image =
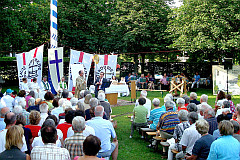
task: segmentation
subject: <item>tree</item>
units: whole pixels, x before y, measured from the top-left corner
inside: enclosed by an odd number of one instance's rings
[[[147,52],[163,50],[168,50],[167,46],[171,43],[168,39],[165,39],[166,33],[165,31],[167,27],[168,20],[167,16],[171,11],[170,9],[163,0],[145,0],[141,1],[137,0],[123,0],[121,1],[117,1],[116,10],[118,11],[112,15],[111,24],[114,29],[113,38],[112,42],[118,42],[113,45],[115,50],[120,50],[117,52],[131,52],[135,53],[142,52]],[[145,54],[141,54],[143,63],[144,62]],[[135,54],[135,63],[137,59]],[[144,69],[143,64],[142,69],[142,73]]]
[[[170,20],[168,26],[169,38],[173,39],[173,44],[170,45],[171,48],[176,48],[185,51],[187,51],[190,56],[190,58],[196,60],[209,59],[210,61],[224,58],[225,57],[236,57],[236,54],[238,51],[240,43],[239,27],[240,23],[240,10],[239,12],[240,0],[223,0],[219,1],[213,0],[184,0],[184,4],[179,8],[175,9],[171,15],[169,16]]]

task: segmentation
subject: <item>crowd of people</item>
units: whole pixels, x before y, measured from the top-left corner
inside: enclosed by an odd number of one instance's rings
[[[67,160],[108,159],[111,155],[113,160],[116,160],[118,155],[118,142],[116,133],[111,118],[111,108],[110,103],[106,100],[104,91],[100,90],[98,92],[97,98],[93,98],[89,90],[82,90],[76,95],[80,98],[73,97],[72,93],[65,89],[62,88],[61,97],[52,94],[46,87],[50,87],[46,84],[43,90],[45,93],[43,99],[34,91],[29,89],[25,86],[27,90],[20,90],[17,95],[13,95],[13,90],[9,89],[2,95],[0,105],[0,111],[1,115],[0,122],[0,159],[9,159],[56,160]],[[19,87],[24,88],[24,86]]]
[[[208,96],[205,94],[201,95],[199,102],[197,99],[197,95],[195,92],[191,92],[189,97],[186,95],[177,99],[175,104],[172,94],[167,94],[164,98],[164,105],[160,107],[160,101],[158,98],[154,98],[151,105],[151,102],[147,97],[147,91],[143,90],[135,108],[134,107],[131,129],[130,138],[133,138],[133,131],[137,128],[149,128],[156,132],[157,136],[167,140],[164,142],[160,142],[163,147],[163,157],[169,160],[173,160],[173,153],[177,153],[174,157],[178,159],[196,160],[197,159],[202,160],[206,159],[211,160],[240,160],[240,105],[235,106],[231,99],[231,95],[226,95],[222,90],[218,93],[214,107],[208,104]],[[151,148],[157,146],[157,141],[155,140],[147,147]],[[153,104],[154,109],[150,110]],[[142,134],[140,138],[144,138]]]

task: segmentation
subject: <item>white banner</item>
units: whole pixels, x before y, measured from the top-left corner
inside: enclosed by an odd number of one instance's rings
[[[116,76],[116,71],[117,59],[117,55],[99,55],[99,63],[97,64],[95,64],[95,80],[98,76],[99,77],[100,72],[104,72],[104,78],[109,78],[109,79],[113,77],[111,76]]]
[[[44,45],[41,46],[36,48],[28,52],[21,53],[16,55],[17,61],[18,75],[19,81],[19,85],[21,81],[22,83],[22,78],[27,78],[28,82],[30,82],[34,79],[32,78],[37,78],[37,81],[39,85],[40,85],[42,78],[43,59],[43,51]]]
[[[68,87],[69,91],[72,91],[73,85],[73,79],[71,71],[71,65],[74,64],[83,64],[86,80],[87,83],[88,79],[88,76],[90,71],[92,60],[93,55],[91,54],[90,54],[80,51],[73,50],[71,49],[70,61],[69,66],[69,72],[68,83]]]
[[[84,70],[83,64],[71,64],[71,70],[73,85],[73,87],[76,87],[76,79],[79,75],[79,71],[82,70]],[[84,77],[86,76],[84,75],[83,75]]]
[[[57,0],[51,0],[50,7],[50,41],[51,47],[49,48],[57,48],[58,44],[58,32],[57,17]]]
[[[58,48],[48,49],[48,58],[49,70],[52,83],[55,90],[56,92],[58,89],[58,84],[61,80],[61,79],[63,76],[63,47]]]

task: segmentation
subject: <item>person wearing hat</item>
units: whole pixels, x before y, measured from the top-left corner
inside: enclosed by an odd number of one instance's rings
[[[15,98],[11,97],[11,95],[13,91],[14,90],[8,89],[6,91],[6,95],[1,98],[1,102],[3,106],[4,107],[8,107],[10,111],[12,111],[14,104],[14,99]]]

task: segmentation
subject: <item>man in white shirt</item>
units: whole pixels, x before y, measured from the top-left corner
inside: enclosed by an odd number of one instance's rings
[[[12,111],[14,104],[14,99],[15,98],[11,97],[11,95],[13,91],[14,90],[8,89],[6,91],[6,95],[1,98],[1,102],[3,106],[4,107],[8,107],[10,111]]]
[[[6,124],[6,128],[1,131],[0,132],[0,153],[6,150],[5,148],[6,140],[6,135],[8,128],[9,128],[14,125],[15,125],[16,121],[16,115],[12,112],[10,112],[5,115],[5,119],[4,120]],[[26,140],[25,142],[25,137],[24,134],[22,138],[23,142],[23,145],[21,149],[22,153],[23,152],[27,151]]]
[[[28,93],[30,92],[27,81],[27,78],[23,78],[21,84],[20,82],[19,90],[25,90],[27,94]]]
[[[180,159],[184,157],[185,156],[184,152],[185,153],[189,155],[192,155],[192,150],[195,143],[201,136],[196,129],[195,123],[198,119],[198,114],[195,112],[191,112],[188,114],[188,118],[190,125],[190,127],[184,130],[182,137],[179,144],[182,145],[182,150],[184,151],[179,152],[176,156],[177,159]]]
[[[37,82],[37,79],[35,78],[32,80],[34,81],[29,84],[29,88],[32,92],[33,90],[35,94],[35,98],[39,98],[39,92],[40,88]]]
[[[145,98],[146,100],[146,102],[143,106],[148,109],[148,113],[147,118],[149,118],[151,110],[151,100],[147,98],[147,91],[146,90],[142,90],[140,96],[141,97]],[[137,100],[135,106],[138,106],[139,104]]]
[[[40,89],[39,97],[42,99],[44,99],[44,96],[46,92],[51,92],[51,87],[48,81],[47,82],[47,77],[44,77],[42,81],[41,80]]]
[[[41,104],[39,107],[40,111],[41,115],[40,113],[41,119],[40,121],[39,124],[41,127],[44,121],[45,121],[48,116],[48,105],[45,103]]]
[[[57,132],[56,128],[52,126],[45,126],[47,127],[43,127],[41,130],[42,141],[44,142],[44,146],[37,146],[32,149],[31,154],[31,159],[34,160],[38,160],[42,159],[47,160],[70,160],[70,155],[68,150],[64,148],[57,147],[56,144],[57,138],[58,140]]]

